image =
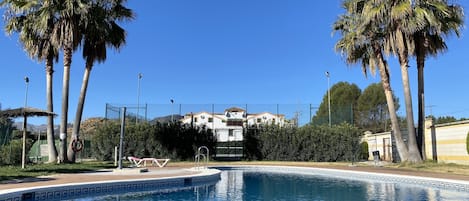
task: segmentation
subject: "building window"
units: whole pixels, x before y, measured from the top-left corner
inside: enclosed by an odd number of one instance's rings
[[[229,119],[226,124],[228,126],[243,126],[243,122],[242,119]]]
[[[261,123],[262,119],[261,121],[261,118],[257,118],[257,123]]]
[[[198,122],[198,118],[196,117],[194,117],[194,122]]]
[[[233,129],[229,129],[228,137],[229,135],[229,137],[233,137],[234,135]]]
[[[213,122],[213,117],[209,117],[208,120],[208,122],[211,122],[209,123]]]

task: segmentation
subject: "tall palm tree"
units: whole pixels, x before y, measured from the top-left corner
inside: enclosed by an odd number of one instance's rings
[[[333,27],[334,31],[340,31],[342,36],[336,44],[335,48],[342,53],[348,64],[361,63],[364,74],[367,75],[369,68],[373,74],[378,66],[379,74],[380,72],[381,81],[385,94],[393,131],[400,158],[404,161],[408,160],[409,156],[408,149],[402,137],[396,112],[390,81],[388,64],[383,55],[383,35],[385,32],[382,27],[372,21],[365,21],[363,15],[366,2],[365,0],[344,0],[343,6],[347,12],[341,16],[335,23]]]
[[[409,133],[409,149],[411,156],[411,161],[418,162],[421,160],[417,155],[422,155],[423,137],[424,105],[424,88],[423,71],[425,55],[435,55],[440,51],[446,49],[442,35],[446,35],[452,32],[458,34],[461,27],[463,18],[462,9],[458,6],[448,5],[447,0],[419,0],[415,1],[399,0],[377,0],[378,3],[373,5],[373,9],[382,11],[369,12],[371,15],[376,14],[373,20],[381,20],[385,26],[389,28],[386,47],[398,57],[400,63],[405,96],[407,122]],[[418,98],[419,106],[418,132],[416,135],[414,126],[412,104],[408,74],[408,57],[414,54],[417,58],[418,80]],[[416,136],[415,141],[413,136]]]
[[[19,32],[19,38],[25,50],[31,58],[34,58],[39,61],[45,60],[46,80],[47,111],[53,113],[53,96],[52,92],[53,86],[53,63],[58,61],[59,52],[57,47],[53,46],[50,40],[50,33],[55,21],[52,13],[50,13],[51,9],[51,5],[49,1],[40,1],[36,2],[30,1],[28,5],[19,1],[6,0],[1,3],[7,5],[9,14],[5,25],[5,31],[10,34],[13,32]],[[47,132],[48,154],[48,162],[55,162],[57,158],[57,151],[55,146],[54,131],[54,124],[53,117],[49,115],[48,120]]]
[[[63,60],[64,70],[63,74],[62,97],[61,113],[60,134],[60,147],[59,158],[60,162],[68,162],[67,153],[67,134],[68,112],[69,93],[70,71],[73,51],[77,49],[81,41],[82,35],[79,28],[80,22],[86,15],[88,11],[88,6],[86,1],[82,0],[53,0],[57,8],[57,12],[56,12],[58,20],[54,27],[52,34],[54,44],[62,49],[63,53]]]
[[[411,36],[423,26],[416,19],[412,17],[413,6],[413,2],[408,0],[373,0],[365,2],[364,13],[365,23],[371,23],[376,24],[382,27],[386,30],[383,37],[384,44],[384,49],[387,54],[392,53],[397,56],[400,66],[404,95],[408,133],[408,142],[409,156],[408,161],[418,163],[422,161],[422,159],[417,144],[414,122],[412,100],[408,71],[409,63],[409,57],[414,51],[414,41]]]
[[[424,90],[424,70],[425,62],[427,55],[436,56],[447,49],[444,37],[454,33],[459,37],[460,31],[463,25],[463,15],[462,8],[457,5],[449,5],[446,0],[416,0],[413,9],[414,17],[418,19],[421,23],[425,23],[424,27],[413,35],[413,38],[415,42],[415,50],[414,55],[416,56],[418,83],[418,118],[417,143],[423,158],[425,157],[424,146],[424,136],[423,131],[425,115]]]
[[[82,32],[84,35],[83,56],[86,61],[86,64],[81,89],[74,123],[72,133],[70,145],[71,149],[68,150],[68,158],[71,162],[75,162],[75,155],[77,148],[77,143],[73,143],[79,141],[79,132],[81,121],[90,74],[95,61],[104,62],[107,56],[106,49],[108,47],[112,47],[118,50],[125,44],[126,33],[124,29],[117,24],[118,21],[134,19],[134,15],[131,10],[123,6],[126,0],[103,0],[93,2],[88,13],[88,17],[81,24]]]

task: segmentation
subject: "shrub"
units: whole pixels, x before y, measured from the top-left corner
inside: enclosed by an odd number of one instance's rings
[[[309,125],[299,128],[283,128],[276,126],[270,126],[254,129],[247,129],[244,145],[245,154],[248,160],[266,160],[311,161],[316,161],[320,162],[327,161],[355,161],[360,155],[360,133],[358,129],[348,124],[342,124],[331,127],[325,126],[315,126]]]
[[[367,142],[363,142],[360,144],[361,150],[361,154],[360,152],[361,157],[359,157],[363,160],[368,160],[369,156],[369,147]]]
[[[466,138],[466,150],[469,155],[469,131]]]
[[[145,123],[139,124],[131,124],[127,125],[125,131],[123,152],[124,156],[150,157],[163,158],[170,158],[174,160],[193,160],[197,148],[201,146],[207,146],[212,152],[215,144],[215,139],[212,133],[203,128],[197,128],[187,127],[179,123],[167,124],[158,124],[154,125]],[[114,147],[119,145],[120,131],[120,127],[119,123],[109,122],[103,126],[97,128],[92,141],[92,148],[93,156],[100,160],[111,160],[113,155]]]
[[[0,164],[3,165],[17,165],[21,164],[22,158],[21,160],[22,154],[22,139],[16,139],[10,141],[9,144],[6,144],[2,146],[0,146]],[[32,141],[28,139],[26,145],[26,153],[28,153],[30,148],[32,144]]]
[[[120,130],[120,125],[116,122],[109,121],[107,123],[97,127],[96,132],[93,136],[91,143],[91,148],[92,156],[99,160],[103,161],[108,160],[112,160],[113,157],[114,147],[118,146],[119,142]]]

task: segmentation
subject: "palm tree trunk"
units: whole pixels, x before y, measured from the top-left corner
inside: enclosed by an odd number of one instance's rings
[[[90,74],[92,69],[92,65],[91,64],[87,64],[84,73],[81,89],[77,107],[76,115],[73,126],[71,139],[70,146],[71,148],[73,148],[68,150],[68,157],[71,162],[75,162],[76,157],[76,153],[75,151],[77,147],[71,147],[77,145],[71,143],[75,140],[79,140],[79,133],[81,122],[84,105],[89,81]]]
[[[399,50],[398,56],[401,70],[404,93],[405,102],[406,110],[406,116],[408,131],[408,142],[409,156],[408,161],[413,163],[417,163],[422,161],[416,140],[416,134],[414,124],[413,110],[409,79],[408,72],[408,53],[406,48],[403,44]],[[399,32],[397,37],[402,37],[401,39],[403,42],[403,33]]]
[[[72,48],[66,47],[68,48],[64,48],[64,72],[63,77],[62,100],[62,111],[61,115],[60,136],[60,153],[59,158],[60,162],[68,162],[67,153],[67,131],[68,109],[69,91],[70,69],[72,57]]]
[[[416,135],[417,141],[417,145],[419,149],[421,155],[423,160],[425,160],[426,156],[425,151],[425,142],[424,144],[425,139],[424,132],[425,110],[425,106],[424,99],[425,101],[424,92],[424,73],[425,57],[424,44],[423,46],[424,41],[422,41],[422,37],[418,37],[420,36],[419,34],[416,38],[416,56],[418,76],[418,120],[417,137]]]
[[[46,61],[46,82],[47,110],[48,112],[53,113],[53,71],[53,58],[48,58]],[[56,162],[57,158],[57,150],[55,146],[54,131],[54,117],[52,116],[48,116],[47,119],[47,133],[48,155],[48,163],[52,163]]]
[[[374,50],[375,48],[375,53],[377,58],[380,75],[387,102],[387,104],[391,121],[392,131],[392,135],[393,133],[396,143],[396,145],[401,161],[407,161],[409,157],[408,149],[402,137],[402,134],[399,125],[399,123],[396,112],[392,89],[390,84],[388,67],[387,63],[384,59],[379,44],[376,44]]]

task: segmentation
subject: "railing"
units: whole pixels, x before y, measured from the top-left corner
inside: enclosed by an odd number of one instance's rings
[[[202,166],[200,166],[200,161],[202,157],[204,162],[205,163],[203,167],[206,168],[208,164],[210,155],[209,153],[209,149],[206,146],[202,146],[198,148],[197,153],[195,156],[195,165],[196,169],[198,169]],[[205,150],[205,153],[203,153],[203,150]]]

